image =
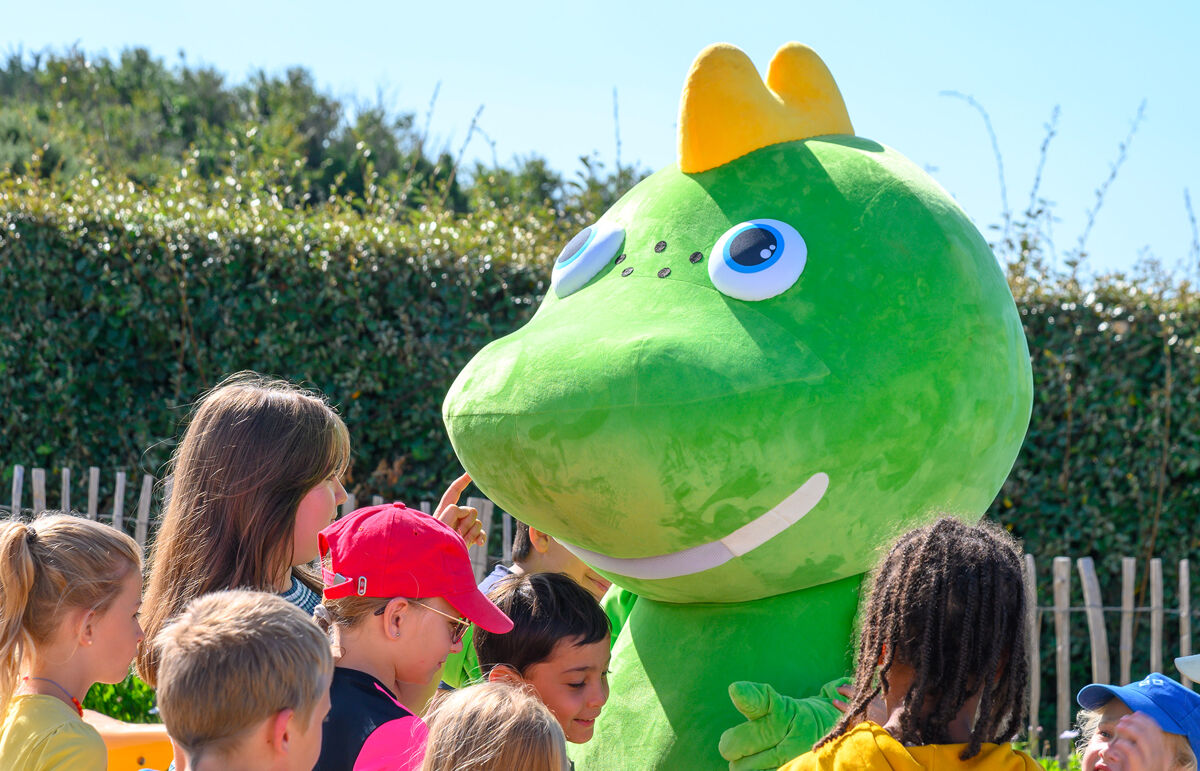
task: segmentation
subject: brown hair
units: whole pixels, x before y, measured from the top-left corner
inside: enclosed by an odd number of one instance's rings
[[[274,591],[278,577],[289,568],[296,511],[305,494],[324,480],[344,473],[349,463],[349,436],[343,421],[320,395],[286,382],[245,371],[226,378],[197,402],[172,462],[173,484],[162,524],[150,553],[144,624],[148,641],[193,598],[219,589],[240,588]],[[157,666],[151,645],[142,644],[136,666],[147,684],[155,685]],[[292,574],[319,593],[322,587],[314,575],[295,567]]]
[[[461,689],[439,700],[425,719],[430,731],[422,771],[509,771],[516,768],[525,771],[564,771],[567,767],[565,739],[562,729],[550,711],[529,688],[502,682],[487,682]]]
[[[948,726],[969,698],[981,696],[968,744],[959,757],[965,761],[979,753],[981,742],[1004,743],[1019,731],[1024,709],[1024,693],[1029,677],[1026,653],[1026,605],[1022,561],[1016,541],[1008,533],[987,522],[973,527],[947,516],[934,523],[901,536],[877,569],[862,618],[852,701],[835,726],[814,748],[831,741],[864,719],[870,701],[888,690],[888,674],[895,661],[913,669],[916,679],[904,697],[897,740],[911,746],[949,743]]]
[[[529,557],[532,550],[532,542],[529,531],[529,526],[526,524],[517,520],[513,520],[514,530],[511,551],[512,558],[515,563],[524,563]]]
[[[141,550],[129,536],[101,523],[59,513],[49,513],[28,524],[16,521],[0,522],[0,716],[5,713],[15,688],[23,659],[29,652],[50,639],[57,629],[63,609],[88,608],[102,614],[117,596],[125,577],[141,570]]]
[[[284,709],[293,709],[302,721],[308,721],[324,692],[328,691],[334,665],[327,639],[302,611],[277,595],[244,590],[213,592],[190,602],[184,611],[160,631],[151,643],[159,662],[157,696],[160,713],[171,737],[186,750],[191,765],[205,752],[226,750],[230,742]]]

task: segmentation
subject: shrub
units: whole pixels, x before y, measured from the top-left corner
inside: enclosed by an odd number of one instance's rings
[[[92,686],[83,703],[84,708],[91,709],[120,720],[133,723],[157,723],[162,721],[158,717],[154,691],[135,675],[130,674],[119,684],[96,683]]]
[[[521,325],[544,292],[545,264],[576,227],[543,209],[498,208],[483,201],[469,216],[425,209],[410,213],[382,198],[350,205],[342,199],[311,208],[285,207],[267,179],[251,176],[208,184],[182,175],[166,186],[146,190],[101,176],[60,187],[27,178],[0,178],[0,399],[6,406],[0,417],[7,458],[51,468],[92,465],[160,471],[191,399],[229,372],[250,368],[310,383],[328,395],[346,419],[355,442],[351,489],[413,500],[435,496],[458,470],[439,418],[441,400],[455,374],[481,346]]]

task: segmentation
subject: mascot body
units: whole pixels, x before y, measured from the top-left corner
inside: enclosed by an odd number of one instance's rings
[[[837,87],[821,60],[805,46],[788,44],[775,55],[763,84],[748,57],[729,45],[711,46],[695,61],[684,90],[679,127],[679,164],[646,178],[564,248],[553,269],[550,293],[526,327],[483,348],[458,377],[444,404],[444,419],[457,454],[481,490],[519,519],[549,533],[637,599],[614,646],[610,699],[591,742],[571,748],[580,771],[727,768],[717,748],[722,732],[743,720],[727,695],[733,681],[760,681],[794,696],[810,696],[847,671],[861,580],[884,543],[944,511],[978,519],[996,494],[1021,445],[1032,402],[1031,371],[1018,313],[994,256],[964,213],[928,175],[891,149],[854,135]],[[834,711],[808,715],[808,744],[833,723]],[[773,707],[742,700],[737,704],[752,722]]]

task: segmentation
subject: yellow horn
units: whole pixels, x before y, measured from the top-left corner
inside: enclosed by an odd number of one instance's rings
[[[701,52],[689,71],[681,99],[678,140],[679,168],[686,173],[696,173],[716,167],[763,147],[778,143],[831,134],[853,134],[853,129],[839,90],[827,67],[812,49],[798,43],[789,43],[778,49],[769,66],[765,85],[752,62],[740,49],[728,44],[714,44]]]

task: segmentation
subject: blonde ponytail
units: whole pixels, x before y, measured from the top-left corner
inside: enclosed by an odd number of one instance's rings
[[[35,576],[35,567],[29,542],[36,538],[36,530],[20,522],[8,521],[0,524],[0,715],[4,714],[16,686],[22,661],[31,643],[30,634],[23,624]]]
[[[99,612],[105,611],[121,589],[122,582],[132,571],[141,571],[141,550],[129,536],[103,524],[73,516],[53,513],[40,517],[29,524],[13,521],[0,522],[0,715],[5,714],[16,686],[22,664],[33,649],[51,639],[58,628],[64,609],[85,608]]]

